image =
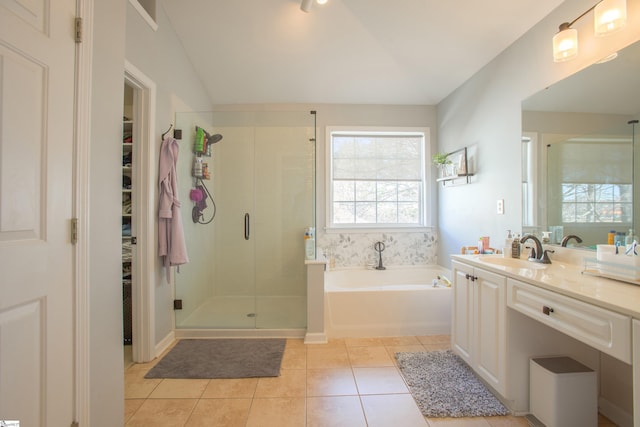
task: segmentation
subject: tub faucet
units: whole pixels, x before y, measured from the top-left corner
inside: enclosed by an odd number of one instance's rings
[[[382,261],[381,253],[385,250],[385,244],[379,241],[374,244],[374,249],[378,252],[379,258],[379,262],[377,267],[374,268],[377,270],[383,270],[387,269],[383,266]]]
[[[531,234],[527,234],[521,238],[520,242],[524,244],[528,240],[533,240],[535,244],[535,248],[532,248],[528,260],[534,262],[546,264],[551,264],[551,261],[548,256],[549,252],[553,253],[553,250],[543,250],[542,244],[539,239],[535,236]]]
[[[579,236],[575,235],[568,235],[562,238],[561,245],[563,247],[567,247],[569,240],[574,239],[575,239],[577,243],[582,243],[582,240]]]

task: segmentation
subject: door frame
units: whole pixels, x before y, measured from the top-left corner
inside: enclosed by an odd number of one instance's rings
[[[132,278],[132,349],[133,361],[139,363],[151,361],[155,356],[155,297],[154,254],[153,250],[155,239],[154,227],[155,221],[153,204],[155,191],[151,184],[154,180],[155,166],[153,162],[156,158],[155,147],[153,140],[155,125],[156,85],[152,80],[130,62],[125,60],[125,72],[124,79],[127,84],[134,88],[134,115],[135,119],[133,130],[135,141],[141,141],[134,145],[134,155],[135,168],[133,172],[136,187],[133,198],[136,213],[135,224],[137,243],[134,247],[135,273]]]
[[[72,178],[73,192],[73,215],[77,222],[77,240],[73,249],[75,282],[74,319],[74,341],[75,373],[73,397],[74,409],[74,419],[78,425],[86,426],[90,425],[90,304],[89,285],[90,281],[89,232],[89,197],[91,121],[91,89],[92,79],[94,0],[76,0],[76,17],[80,18],[84,24],[82,30],[82,42],[76,43],[75,68],[75,116],[73,149],[74,153]]]

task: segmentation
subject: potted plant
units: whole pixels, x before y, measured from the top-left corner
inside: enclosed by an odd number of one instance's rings
[[[453,168],[453,163],[449,158],[449,153],[438,153],[433,155],[432,159],[433,163],[437,166],[440,171],[441,177],[446,177],[455,175],[454,166]]]

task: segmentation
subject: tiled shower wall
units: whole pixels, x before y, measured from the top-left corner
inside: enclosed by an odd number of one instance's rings
[[[437,234],[435,229],[428,229],[427,231],[415,232],[392,232],[364,233],[360,232],[354,233],[318,233],[318,239],[317,246],[320,257],[323,253],[327,259],[335,259],[335,268],[356,267],[368,267],[378,264],[378,254],[373,245],[379,241],[384,243],[385,249],[382,253],[382,261],[385,266],[404,265],[424,265],[437,264]]]

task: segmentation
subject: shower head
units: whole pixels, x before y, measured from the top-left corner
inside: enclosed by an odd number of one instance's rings
[[[216,143],[223,139],[223,136],[220,134],[209,135],[209,134],[205,132],[206,138],[207,138],[206,141],[207,145],[215,144]]]

